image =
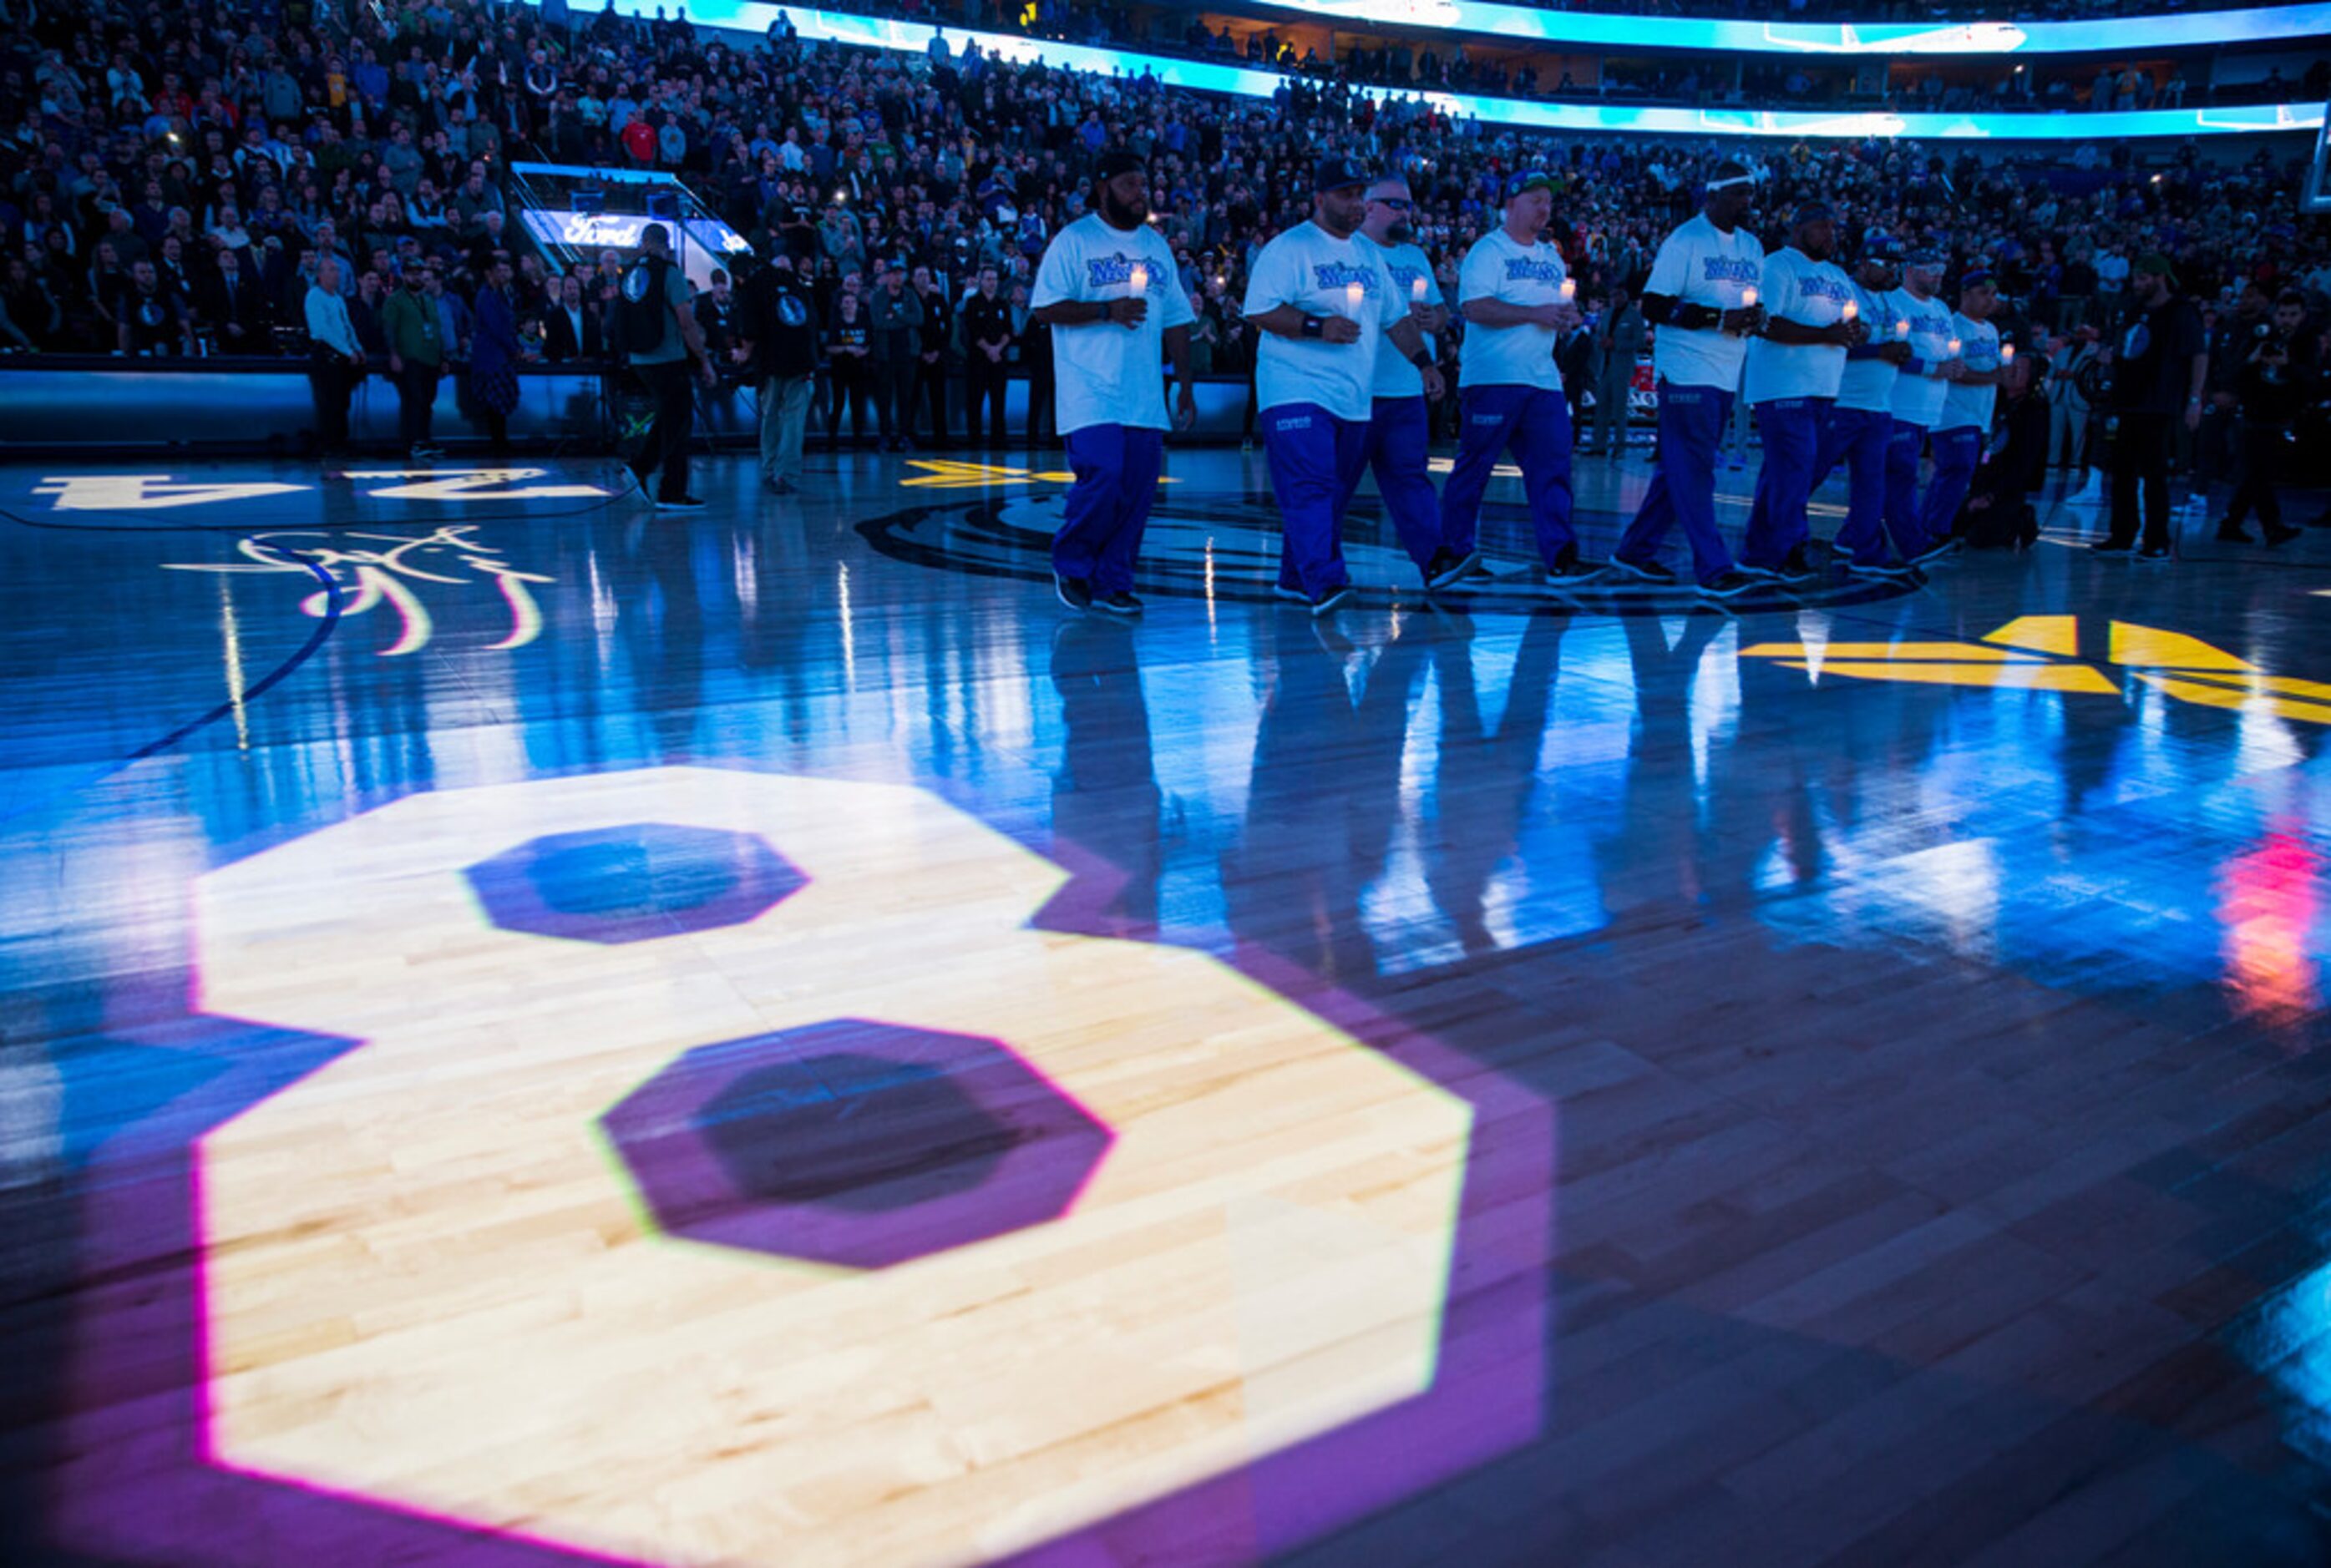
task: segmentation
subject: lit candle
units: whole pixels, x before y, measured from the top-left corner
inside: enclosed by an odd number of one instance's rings
[[[1574,302],[1576,290],[1575,279],[1565,277],[1559,285],[1559,294],[1562,303],[1568,304]]]
[[[1412,280],[1411,291],[1413,304],[1421,307],[1425,303],[1427,295],[1427,285],[1424,277],[1419,276]]]
[[[1910,331],[1910,322],[1906,318],[1898,318],[1895,324],[1895,337],[1898,339],[1907,339]]]
[[[1128,297],[1143,297],[1146,295],[1148,285],[1148,270],[1145,264],[1137,262],[1130,267],[1128,277]]]
[[[1955,358],[1959,356],[1962,348],[1961,339],[1953,337],[1947,342],[1946,347],[1948,356]]]
[[[2011,344],[2003,344],[2000,349],[2000,358],[2003,365],[2011,364],[2014,357],[2015,352],[2014,346]]]
[[[1757,304],[1759,297],[1757,289],[1752,285],[1743,289],[1740,308],[1744,309],[1754,309]]]
[[[1854,321],[1858,318],[1858,306],[1855,301],[1849,299],[1842,304],[1841,319],[1849,324]]]
[[[1356,280],[1346,284],[1345,290],[1346,308],[1352,318],[1356,319],[1364,305],[1365,290],[1363,284]]]

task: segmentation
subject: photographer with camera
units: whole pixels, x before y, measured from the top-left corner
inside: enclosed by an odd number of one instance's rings
[[[2239,412],[2234,472],[2237,483],[2227,513],[2215,532],[2220,541],[2251,543],[2242,525],[2250,511],[2256,509],[2269,546],[2279,546],[2299,536],[2300,529],[2283,523],[2277,485],[2286,451],[2293,441],[2292,427],[2317,375],[2313,340],[2305,331],[2307,308],[2302,295],[2288,290],[2274,302],[2270,318],[2254,324],[2246,350],[2238,346],[2239,357],[2231,378]]]

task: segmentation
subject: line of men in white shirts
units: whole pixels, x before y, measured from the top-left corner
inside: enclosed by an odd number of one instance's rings
[[[1659,467],[1644,501],[1608,562],[1582,556],[1572,524],[1571,427],[1554,346],[1580,318],[1559,248],[1540,238],[1551,218],[1553,181],[1532,169],[1506,181],[1500,224],[1470,247],[1460,266],[1460,446],[1448,482],[1437,498],[1427,474],[1427,401],[1445,394],[1430,341],[1450,315],[1425,255],[1412,241],[1406,182],[1332,157],[1315,170],[1313,218],[1270,241],[1253,261],[1243,312],[1260,332],[1256,394],[1284,537],[1276,594],[1324,618],[1352,597],[1341,547],[1342,520],[1363,472],[1371,469],[1403,546],[1434,593],[1489,580],[1476,542],[1483,491],[1500,456],[1518,463],[1546,582],[1563,587],[1611,576],[1679,584],[1658,554],[1670,527],[1683,525],[1698,593],[1718,600],[1822,575],[1808,558],[1810,496],[1841,461],[1850,473],[1850,506],[1834,546],[1848,573],[1901,579],[1956,546],[1950,527],[1974,476],[2011,348],[1988,322],[1997,293],[1987,273],[1966,275],[1957,312],[1937,297],[1941,262],[1871,235],[1851,279],[1836,265],[1833,215],[1818,202],[1793,213],[1788,246],[1770,255],[1745,225],[1755,178],[1738,164],[1718,166],[1700,214],[1674,230],[1659,250],[1643,297],[1659,387]],[[1056,592],[1070,608],[1137,615],[1133,574],[1169,426],[1159,356],[1181,370],[1176,424],[1195,417],[1185,338],[1191,317],[1169,247],[1146,222],[1146,168],[1129,153],[1101,159],[1094,210],[1057,234],[1041,262],[1031,308],[1054,329],[1058,423],[1076,479],[1052,551]],[[1737,395],[1751,402],[1765,451],[1746,534],[1736,560],[1717,529],[1715,480],[1720,439]],[[1918,460],[1931,442],[1935,470],[1921,495]]]

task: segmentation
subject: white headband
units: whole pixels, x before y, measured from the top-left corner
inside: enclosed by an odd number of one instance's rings
[[[1745,173],[1740,175],[1709,182],[1705,187],[1708,192],[1714,192],[1745,185],[1752,185],[1757,183],[1757,176],[1753,173]]]

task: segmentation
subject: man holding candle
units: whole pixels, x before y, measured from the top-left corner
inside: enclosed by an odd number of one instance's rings
[[[1461,407],[1459,451],[1441,499],[1443,547],[1453,563],[1474,557],[1481,499],[1498,458],[1510,450],[1521,469],[1535,535],[1547,580],[1558,584],[1591,579],[1605,565],[1581,558],[1572,526],[1572,425],[1555,350],[1559,332],[1579,323],[1575,280],[1568,276],[1558,248],[1538,238],[1552,216],[1552,180],[1543,172],[1529,169],[1510,176],[1506,185],[1502,223],[1473,244],[1460,266],[1459,307],[1468,327],[1460,363]]]
[[[1042,253],[1032,302],[1034,318],[1052,330],[1056,418],[1075,478],[1052,547],[1056,593],[1067,607],[1130,616],[1144,607],[1131,591],[1140,541],[1157,487],[1167,418],[1162,364],[1169,356],[1177,369],[1180,392],[1173,423],[1184,429],[1195,422],[1195,401],[1186,337],[1193,317],[1166,241],[1147,223],[1146,170],[1142,159],[1122,151],[1104,155],[1097,171],[1094,211],[1061,229]]]
[[[1833,214],[1825,203],[1805,202],[1793,214],[1790,243],[1764,260],[1761,303],[1768,315],[1763,331],[1747,344],[1744,392],[1756,420],[1765,450],[1742,553],[1746,570],[1793,583],[1809,581],[1819,575],[1807,559],[1807,513],[1825,415],[1839,391],[1849,351],[1867,337],[1851,281],[1830,260],[1835,246]]]
[[[1951,332],[1961,370],[1946,386],[1941,411],[1931,435],[1934,462],[1920,516],[1921,531],[1932,550],[1957,544],[1956,520],[1975,473],[1993,416],[1997,386],[2004,381],[2001,337],[1989,319],[1999,303],[1995,279],[1988,270],[1969,270],[1962,278],[1960,309],[1953,316]]]
[[[1659,386],[1658,469],[1649,492],[1613,557],[1613,566],[1640,580],[1672,585],[1677,575],[1656,558],[1670,527],[1680,520],[1691,546],[1695,578],[1702,594],[1727,600],[1755,588],[1760,579],[1739,572],[1716,527],[1714,466],[1746,353],[1746,336],[1763,326],[1764,311],[1753,299],[1764,264],[1762,244],[1744,224],[1752,204],[1755,177],[1741,164],[1719,163],[1706,190],[1702,213],[1673,231],[1659,248],[1643,295],[1644,316],[1654,327],[1654,368]]]
[[[1478,565],[1477,554],[1451,552],[1442,542],[1441,507],[1428,474],[1429,420],[1422,374],[1387,336],[1380,340],[1375,357],[1366,460],[1403,546],[1422,573],[1427,589],[1448,588]],[[1367,191],[1359,242],[1363,249],[1374,248],[1393,284],[1393,302],[1404,308],[1431,356],[1435,347],[1430,335],[1444,330],[1449,316],[1427,257],[1413,240],[1413,198],[1405,178],[1393,174],[1378,179]]]
[[[1377,247],[1358,237],[1371,172],[1355,160],[1330,157],[1315,169],[1312,218],[1273,239],[1255,259],[1243,307],[1245,318],[1259,330],[1256,401],[1264,426],[1272,487],[1282,514],[1284,536],[1277,591],[1282,598],[1300,597],[1315,617],[1326,617],[1347,603],[1352,592],[1341,551],[1341,519],[1368,453],[1379,344],[1385,337],[1416,371],[1424,394],[1437,397],[1442,385],[1405,292],[1395,286]]]
[[[1892,425],[1890,404],[1899,368],[1910,359],[1908,319],[1897,311],[1901,246],[1889,235],[1875,231],[1865,241],[1862,257],[1854,277],[1853,306],[1868,333],[1864,341],[1848,348],[1836,399],[1826,415],[1812,488],[1817,489],[1841,460],[1847,464],[1849,481],[1848,516],[1836,535],[1835,546],[1851,575],[1892,577],[1908,574],[1907,560],[1925,547],[1922,537],[1897,533],[1895,543],[1905,565],[1889,560],[1880,524],[1885,511],[1887,457]]]
[[[1918,466],[1928,432],[1941,416],[1948,385],[1961,371],[1951,309],[1936,294],[1944,269],[1940,255],[1924,251],[1909,256],[1904,269],[1904,287],[1894,298],[1898,336],[1909,345],[1910,355],[1898,372],[1891,400],[1892,424],[1887,450],[1886,528],[1913,565],[1950,552],[1952,543],[1927,533],[1919,503]]]

